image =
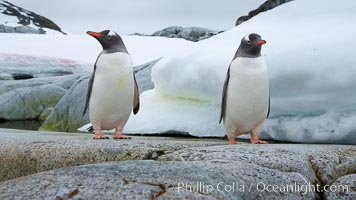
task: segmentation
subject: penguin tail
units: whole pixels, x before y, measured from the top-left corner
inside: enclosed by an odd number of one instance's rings
[[[94,131],[94,130],[93,126],[91,126],[87,128],[87,131],[93,133]]]

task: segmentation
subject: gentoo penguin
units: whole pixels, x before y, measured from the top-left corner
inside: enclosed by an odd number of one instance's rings
[[[100,32],[93,32],[89,31],[86,33],[97,39],[102,46],[103,50],[99,55],[94,65],[94,69],[88,85],[85,108],[84,109],[83,116],[89,107],[89,117],[95,132],[94,139],[109,139],[101,131],[115,129],[115,134],[113,135],[113,139],[130,139],[130,137],[126,137],[122,135],[122,131],[133,109],[133,113],[136,114],[139,110],[139,95],[137,83],[133,73],[133,68],[131,59],[121,37],[116,33],[112,33],[108,30]]]
[[[235,137],[241,134],[245,134],[250,133],[251,137],[251,143],[254,144],[260,143],[264,144],[268,142],[258,139],[258,130],[265,120],[268,118],[270,110],[269,81],[266,65],[264,59],[261,55],[261,49],[263,44],[266,44],[266,41],[261,39],[260,35],[253,33],[245,36],[241,41],[240,45],[233,58],[228,69],[223,89],[221,108],[220,124],[223,119],[225,128],[229,140],[229,144],[236,144]]]

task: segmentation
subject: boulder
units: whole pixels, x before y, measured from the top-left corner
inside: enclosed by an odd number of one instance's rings
[[[84,108],[87,90],[90,73],[85,73],[80,75],[75,82],[64,96],[60,100],[46,120],[39,129],[41,130],[62,131],[71,132],[75,132],[77,128],[89,122],[88,112],[84,116],[82,115]]]
[[[62,87],[55,85],[51,84],[49,85],[38,86],[30,87],[26,87],[12,90],[4,93],[0,95],[0,119],[7,120],[17,120],[32,119],[36,119],[48,108],[54,107],[64,94],[65,94],[66,90]]]
[[[171,26],[155,32],[151,35],[154,36],[160,36],[172,38],[178,37],[177,36],[180,32],[184,30],[184,28],[180,26]]]
[[[42,33],[38,30],[34,28],[27,26],[18,26],[16,27],[15,28],[15,32],[17,33],[21,33],[34,34],[38,34]]]
[[[171,26],[173,27],[168,27],[152,34],[152,36],[159,36],[173,38],[182,38],[187,40],[196,42],[214,36],[221,32],[219,32],[204,28],[196,27],[186,27],[186,28],[179,26]]]
[[[68,90],[77,78],[77,75],[68,75],[64,76],[46,77],[44,77],[21,80],[0,80],[0,95],[15,89],[24,88],[28,88],[38,86],[48,85],[53,84],[63,88],[64,89]]]
[[[143,92],[154,88],[154,84],[152,81],[151,74],[152,68],[161,58],[154,60],[145,64],[138,66],[137,65],[134,69],[135,76],[139,89],[139,93],[141,93]]]
[[[28,130],[37,130],[53,110],[54,107],[71,86],[77,79],[77,75],[66,75],[68,76],[45,77],[21,80],[0,80],[0,127],[15,128],[20,128]]]
[[[202,40],[206,39],[218,34],[218,32],[216,31],[211,30],[203,28],[195,27],[189,27],[187,28],[186,28],[180,32],[179,32],[177,36],[178,38],[182,38],[187,40],[196,42]]]
[[[15,28],[11,27],[12,26],[8,26],[1,24],[0,25],[0,33],[15,33]]]

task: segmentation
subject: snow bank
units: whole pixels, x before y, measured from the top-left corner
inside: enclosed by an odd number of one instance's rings
[[[95,39],[88,35],[53,35],[4,33],[0,33],[0,45],[1,43],[0,53],[34,56],[39,57],[53,57],[71,60],[82,63],[93,65],[99,53],[102,49],[99,43]],[[130,36],[122,36],[129,53],[131,54],[134,66],[140,65],[156,59],[163,56],[173,55],[185,50],[189,50],[194,43],[192,42],[181,39],[175,39],[156,37]]]
[[[352,25],[356,16],[356,2],[352,0],[346,0],[341,3],[333,0],[299,0],[285,4],[267,12],[263,13],[233,29],[209,39],[199,42],[189,50],[178,56],[165,57],[153,68],[152,76],[156,89],[142,95],[142,103],[140,113],[130,119],[126,128],[126,132],[152,133],[163,132],[170,130],[182,131],[198,136],[221,136],[225,135],[223,128],[218,123],[221,94],[224,77],[230,61],[244,35],[254,32],[259,33],[267,42],[262,51],[269,69],[271,92],[271,117],[263,128],[264,136],[279,140],[299,142],[333,142],[356,143],[356,126],[353,122],[356,115],[356,56],[355,52],[356,40],[356,28]]]

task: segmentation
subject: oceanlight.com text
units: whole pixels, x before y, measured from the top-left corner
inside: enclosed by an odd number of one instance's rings
[[[247,185],[236,182],[229,183],[221,182],[214,184],[209,184],[202,182],[195,182],[193,183],[183,182],[178,183],[176,188],[178,192],[195,192],[207,194],[215,192],[219,192],[240,193],[249,192],[272,193],[297,193],[304,194],[311,193],[334,192],[346,192],[350,191],[349,185],[324,185],[316,184],[314,185],[310,183],[303,184],[297,183],[282,185],[284,184],[273,184],[260,182]]]

